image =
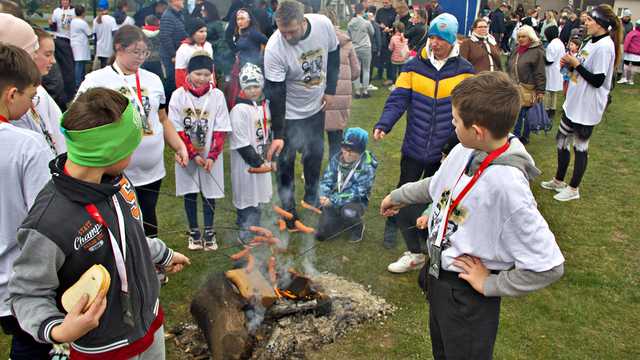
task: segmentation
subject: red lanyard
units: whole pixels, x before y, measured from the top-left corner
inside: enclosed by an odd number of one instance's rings
[[[263,138],[266,140],[264,141],[268,141],[268,130],[266,104],[266,100],[263,100],[262,102],[263,116],[263,133],[264,131]]]
[[[137,96],[140,102],[141,107],[143,103],[142,98],[141,88],[139,76],[139,71],[136,71],[135,76],[136,80],[136,84]],[[140,109],[143,110],[144,112],[144,109]]]
[[[475,173],[472,178],[450,205],[447,214],[444,224],[448,224],[449,217],[453,211],[475,184],[481,175],[484,171],[491,163],[494,160],[502,154],[509,148],[510,143],[508,140],[504,145],[488,154]],[[459,181],[462,176],[466,171],[466,166],[460,175],[453,188],[451,189],[452,193]]]
[[[9,123],[8,119],[4,116],[0,115],[0,123],[5,122],[5,123]]]

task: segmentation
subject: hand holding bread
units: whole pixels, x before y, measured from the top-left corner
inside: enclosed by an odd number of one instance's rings
[[[80,299],[66,316],[63,322],[52,329],[50,337],[55,341],[61,343],[65,343],[74,341],[80,338],[92,330],[99,326],[99,320],[105,311],[107,304],[106,297],[107,289],[100,291],[86,311],[83,310],[90,302],[90,296],[86,293],[81,296]]]

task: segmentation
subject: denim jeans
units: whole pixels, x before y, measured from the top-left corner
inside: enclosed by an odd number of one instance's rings
[[[76,90],[80,85],[84,79],[85,75],[86,61],[75,61],[74,72],[75,70],[75,82]]]
[[[237,209],[237,218],[236,223],[239,228],[244,229],[239,231],[239,237],[244,243],[250,240],[252,236],[251,232],[247,231],[248,227],[253,226],[259,226],[261,218],[261,211],[259,207],[249,207],[242,209]]]
[[[352,82],[356,93],[367,93],[370,80],[371,51],[371,47],[366,47],[355,51],[357,57],[361,65],[361,76],[357,79]]]
[[[527,113],[530,107],[522,107],[518,116],[513,133],[519,138],[525,142],[528,142],[530,133],[530,129],[529,124],[527,120]]]
[[[329,161],[340,151],[341,147],[341,143],[343,139],[343,130],[334,130],[330,131],[327,131],[327,135],[329,147]]]
[[[191,229],[199,229],[198,222],[197,203],[198,193],[192,193],[184,195],[184,206],[190,230]],[[205,228],[213,228],[213,224],[215,208],[215,199],[207,199],[202,196],[203,204],[203,212],[204,222]]]

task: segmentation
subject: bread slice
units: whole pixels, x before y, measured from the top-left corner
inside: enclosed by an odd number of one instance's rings
[[[89,299],[82,312],[89,310],[87,309],[92,305],[100,291],[107,291],[110,285],[111,280],[110,275],[106,268],[100,264],[96,264],[91,267],[82,275],[78,281],[64,292],[61,299],[62,305],[66,312],[70,312],[85,293],[89,295]]]

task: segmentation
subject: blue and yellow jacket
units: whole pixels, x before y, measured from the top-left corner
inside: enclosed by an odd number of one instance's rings
[[[450,57],[439,71],[430,63],[426,45],[417,56],[404,65],[396,82],[396,89],[391,92],[385,104],[382,115],[375,127],[388,134],[406,110],[408,118],[402,149],[403,155],[424,163],[440,162],[442,150],[447,141],[454,131],[452,123],[451,96],[452,90],[462,81],[475,73],[473,66],[466,60],[459,56]]]
[[[329,198],[333,206],[340,207],[348,203],[358,202],[367,206],[373,183],[375,179],[376,170],[378,165],[376,158],[370,151],[365,151],[362,155],[361,160],[354,174],[348,183],[344,185],[344,189],[339,193],[337,189],[337,184],[338,172],[342,172],[345,179],[355,164],[342,164],[340,152],[332,157],[325,171],[319,187],[320,195]]]

